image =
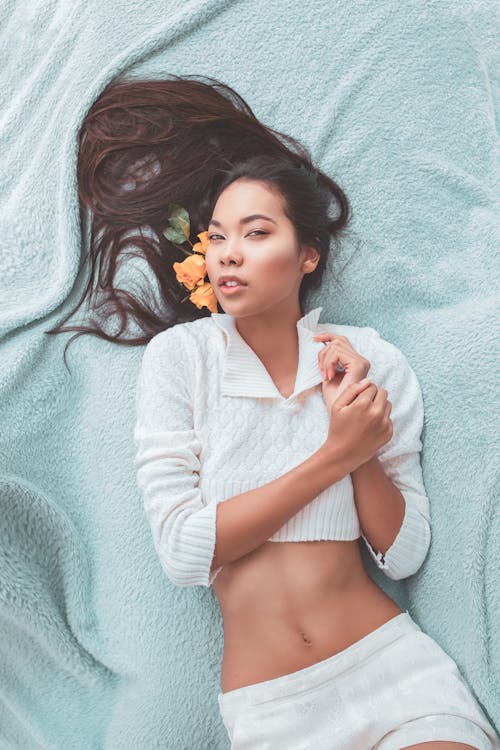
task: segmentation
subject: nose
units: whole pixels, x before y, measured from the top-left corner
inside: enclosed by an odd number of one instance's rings
[[[242,257],[241,254],[235,246],[230,244],[231,243],[226,243],[225,246],[220,255],[220,261],[225,264],[234,263],[240,266]]]

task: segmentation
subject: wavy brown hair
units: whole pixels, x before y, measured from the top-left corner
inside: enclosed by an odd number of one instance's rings
[[[89,109],[78,134],[77,180],[81,222],[89,222],[90,236],[88,283],[77,303],[58,325],[45,333],[79,332],[67,342],[65,350],[76,336],[91,333],[122,345],[144,345],[162,329],[211,314],[207,308],[200,309],[185,299],[186,289],[177,279],[172,264],[185,258],[185,253],[164,237],[169,203],[181,204],[190,214],[190,242],[198,242],[196,235],[206,229],[219,194],[234,180],[242,177],[264,181],[282,193],[286,213],[294,226],[298,240],[316,246],[322,256],[314,272],[304,275],[299,293],[302,313],[306,294],[319,286],[330,254],[330,239],[337,239],[350,220],[350,209],[345,193],[335,181],[313,165],[308,149],[296,139],[262,124],[245,101],[232,87],[207,76],[173,76],[163,80],[115,80],[108,85]],[[85,301],[94,314],[87,324],[63,326]],[[127,289],[117,283],[118,271],[125,267],[128,280],[135,283],[136,289]],[[335,219],[328,214],[331,201],[339,208]],[[115,316],[118,323],[117,331],[105,330]],[[132,322],[138,329],[135,335],[124,337]],[[136,282],[141,278],[147,283],[137,287]],[[135,257],[141,266],[128,262]]]

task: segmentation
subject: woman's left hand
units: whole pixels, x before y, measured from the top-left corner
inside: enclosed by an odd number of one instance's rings
[[[313,335],[314,340],[326,342],[324,348],[318,355],[318,364],[323,376],[323,395],[328,408],[329,409],[338,396],[349,384],[360,381],[366,377],[371,365],[370,361],[358,353],[353,347],[347,337],[325,332]],[[343,367],[342,371],[337,371],[338,364]]]

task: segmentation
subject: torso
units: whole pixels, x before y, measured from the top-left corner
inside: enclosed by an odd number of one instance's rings
[[[345,541],[326,540],[298,542],[267,542],[232,563],[225,565],[212,584],[220,604],[224,628],[224,648],[221,675],[221,691],[225,693],[236,688],[271,679],[303,668],[325,659],[350,645],[401,612],[400,607],[369,577],[364,568],[359,547],[359,539]]]
[[[236,688],[271,679],[309,666],[339,652],[403,611],[366,573],[361,556],[358,539],[345,541],[327,540],[292,542],[266,542],[248,554],[223,567],[213,583],[213,589],[220,603],[224,629],[224,647],[221,674],[221,691],[225,693]],[[289,374],[297,370],[297,356],[295,362],[267,361],[265,365],[277,388],[286,399],[293,392],[294,380]]]

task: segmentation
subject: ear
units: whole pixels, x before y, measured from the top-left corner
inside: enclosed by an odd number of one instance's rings
[[[313,246],[303,246],[302,251],[304,255],[304,258],[302,262],[302,269],[304,273],[312,273],[316,268],[321,256],[317,248]]]

